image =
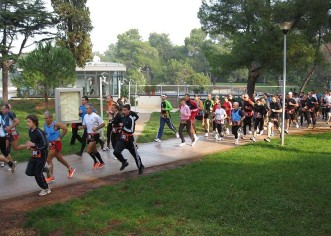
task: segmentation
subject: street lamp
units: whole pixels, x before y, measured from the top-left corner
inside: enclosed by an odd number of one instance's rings
[[[281,140],[281,146],[285,145],[284,144],[284,140],[285,122],[285,109],[286,91],[286,36],[290,29],[291,29],[293,22],[282,22],[284,23],[280,23],[279,26],[282,31],[284,35],[284,43],[283,62],[283,87],[282,106],[282,121]]]

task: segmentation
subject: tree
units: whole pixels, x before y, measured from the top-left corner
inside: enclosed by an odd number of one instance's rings
[[[55,23],[52,13],[48,12],[42,0],[2,0],[0,3],[0,10],[1,14],[0,21],[0,55],[1,53],[0,62],[0,67],[2,70],[2,78],[3,98],[4,102],[8,102],[8,83],[9,71],[16,62],[18,58],[22,53],[25,48],[29,46],[30,39],[41,38],[41,42],[43,37],[50,36],[49,27],[53,26]]]
[[[162,58],[163,62],[167,62],[168,61],[174,57],[174,49],[172,44],[169,38],[169,35],[167,34],[163,34],[151,33],[148,40],[151,46],[157,49],[158,52],[160,57]]]
[[[90,33],[93,28],[91,22],[89,9],[86,5],[87,0],[51,0],[54,10],[57,15],[59,22],[57,29],[58,29],[57,44],[70,50],[74,56],[77,65],[81,67],[85,66],[86,62],[92,58],[92,46],[90,37]]]
[[[64,86],[75,82],[75,61],[71,53],[68,49],[60,47],[53,47],[49,41],[45,45],[39,44],[38,48],[33,51],[23,58],[19,59],[18,64],[23,70],[23,72],[20,77],[13,79],[13,83],[18,87],[32,87],[36,89],[41,91],[44,96],[45,101],[47,110],[48,106],[48,99],[55,87]]]

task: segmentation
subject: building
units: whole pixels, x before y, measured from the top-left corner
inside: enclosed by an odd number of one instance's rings
[[[113,95],[118,96],[121,86],[121,84],[125,75],[126,69],[125,65],[119,63],[103,62],[96,61],[87,63],[85,67],[81,68],[77,67],[76,70],[77,75],[76,84],[73,86],[78,88],[83,87],[83,94],[93,97],[100,97],[100,79],[102,82],[102,95],[109,95],[109,94]]]

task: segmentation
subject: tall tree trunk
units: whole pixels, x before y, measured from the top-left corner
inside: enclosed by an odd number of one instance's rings
[[[252,98],[255,91],[255,86],[256,82],[259,77],[261,70],[261,66],[254,63],[253,63],[249,66],[248,70],[249,70],[248,74],[247,89],[247,94]]]
[[[8,87],[9,75],[10,67],[12,64],[12,62],[10,61],[4,60],[6,61],[2,61],[2,95],[3,101],[4,103],[8,103]]]
[[[46,89],[44,95],[45,106],[45,110],[48,111],[49,103],[48,105],[49,101],[48,96],[49,98],[48,93]]]
[[[304,92],[304,90],[310,81],[312,77],[312,76],[314,73],[316,69],[316,65],[315,62],[313,66],[307,75],[306,79],[305,80],[300,89],[300,92]]]

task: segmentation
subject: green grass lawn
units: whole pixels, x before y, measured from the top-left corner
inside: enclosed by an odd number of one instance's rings
[[[201,160],[177,169],[152,174],[111,186],[102,187],[79,198],[68,202],[41,208],[28,213],[26,227],[34,229],[38,234],[47,235],[53,232],[59,235],[331,235],[331,168],[331,132],[320,134],[309,134],[297,136],[287,136],[285,148],[275,143],[265,143],[261,142],[237,147],[229,151],[207,156]]]

